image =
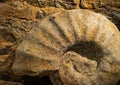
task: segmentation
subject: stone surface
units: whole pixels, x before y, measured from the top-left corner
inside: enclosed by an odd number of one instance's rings
[[[83,8],[85,8],[92,9],[96,7],[94,6],[109,6],[116,7],[120,7],[120,0],[48,0],[50,1],[46,0],[39,0],[41,1],[37,0],[24,0],[31,4],[35,6],[42,7],[59,7],[60,8],[61,7],[67,9]]]
[[[100,0],[101,5],[107,5],[115,7],[120,7],[120,0]]]
[[[80,0],[39,0],[41,1],[33,0],[24,0],[26,1],[32,5],[40,7],[55,7],[59,8],[72,9],[79,8],[79,6]]]
[[[40,7],[54,7],[68,9],[78,9],[76,8],[88,9],[93,10],[106,16],[107,16],[107,18],[111,20],[118,28],[119,30],[120,28],[120,23],[119,25],[120,19],[120,8],[119,10],[120,6],[120,0],[48,0],[50,1],[46,0],[39,0],[41,1],[35,0],[25,0],[32,5]]]
[[[54,8],[54,7],[47,8],[42,8],[34,7],[30,5],[25,2],[21,2],[17,0],[4,0],[6,1],[5,3],[1,2],[0,3],[0,79],[13,81],[16,80],[17,80],[13,73],[12,72],[11,67],[15,59],[15,51],[17,47],[22,41],[26,36],[29,31],[30,30],[37,25],[40,20],[41,20],[46,16],[57,12],[63,10],[63,9]]]
[[[0,80],[0,85],[23,85],[23,84],[16,82],[6,81]]]
[[[81,8],[85,8],[92,9],[96,7],[105,6],[118,7],[119,9],[120,5],[120,0],[81,0],[80,5]]]
[[[51,75],[52,72],[52,74],[57,76],[51,78],[53,82],[59,80],[58,81],[63,83],[65,85],[89,85],[93,84],[98,85],[114,85],[119,80],[120,76],[120,51],[119,53],[120,47],[120,38],[119,40],[120,33],[116,26],[112,23],[105,17],[102,15],[86,10],[78,9],[80,10],[71,10],[59,12],[55,14],[49,16],[44,19],[36,26],[30,31],[28,35],[25,39],[16,50],[16,57],[15,61],[13,65],[13,70],[16,75],[33,75],[31,76],[40,75],[38,76]],[[57,71],[56,74],[53,72]],[[70,52],[73,51],[75,52]]]
[[[10,54],[11,55],[12,55],[14,51],[14,47],[12,43],[8,42],[7,42],[4,40],[0,39],[0,65],[4,62],[6,61]]]
[[[37,26],[42,19],[48,15],[64,10],[61,8],[69,9],[82,8],[89,9],[93,9],[97,12],[101,13],[104,15],[114,23],[115,23],[120,30],[120,24],[119,26],[120,19],[119,0],[99,0],[99,3],[98,0],[81,0],[81,3],[80,0],[53,0],[55,1],[50,0],[46,0],[46,2],[44,2],[45,0],[44,1],[39,3],[37,1],[37,5],[40,7],[45,7],[43,8],[34,7],[30,5],[29,5],[23,0],[0,0],[0,43],[0,79],[3,80],[9,81],[13,81],[13,82],[17,80],[17,81],[21,82],[21,81],[21,77],[16,78],[13,74],[11,67],[14,61],[15,57],[15,51],[17,47],[26,36],[29,31],[30,30],[35,27],[37,28]],[[103,84],[101,81],[107,82],[106,81],[110,82],[110,84],[114,85],[117,81],[116,77],[120,74],[119,73],[113,74],[115,73],[114,71],[118,72],[117,71],[115,65],[114,65],[110,68],[113,68],[111,72],[112,73],[107,74],[105,73],[99,72],[96,83],[97,82],[101,84]],[[60,84],[64,85],[63,84],[64,81],[59,81],[64,77],[63,75],[59,76],[60,72],[56,71],[50,71],[44,73],[47,74],[50,72],[50,77],[52,82],[56,85]],[[78,50],[81,52],[78,52],[74,47],[69,49],[74,49],[74,50],[82,55],[86,53],[86,50],[85,52],[82,50]],[[102,63],[104,64],[99,64],[105,68],[103,69],[109,70],[109,68],[108,64]],[[31,81],[32,83],[34,80],[34,76],[31,80],[27,80],[31,77],[29,76],[30,77],[26,78],[27,82]],[[90,53],[87,52],[88,55],[93,55],[95,50],[94,51],[90,51]],[[113,78],[115,78],[116,79],[110,79],[108,78],[112,76],[117,76]],[[88,46],[89,47],[88,52],[90,49],[98,49],[96,48],[90,48],[92,47]],[[104,76],[106,78],[103,78],[100,80],[100,76]],[[35,4],[34,3],[34,0],[30,0],[28,1],[33,1],[31,4]],[[82,43],[81,43],[81,45],[85,45]],[[89,42],[85,42],[83,43],[87,43]],[[90,45],[94,45],[92,44],[90,43]],[[103,53],[100,51],[99,49],[100,53]],[[25,79],[22,80],[23,81],[25,81]],[[118,84],[116,85],[119,85],[119,81]],[[104,84],[107,85],[105,82]],[[66,51],[65,54],[67,54]],[[87,56],[88,58],[90,57],[88,56]],[[105,67],[108,66],[108,68]],[[45,84],[46,83],[42,84],[45,85]],[[24,2],[19,2],[22,1]],[[84,48],[86,47],[81,47]],[[75,53],[71,54],[72,55]],[[63,68],[62,66],[61,69]],[[39,0],[41,1],[43,0]],[[56,78],[57,76],[57,80]]]
[[[120,23],[119,25],[120,19],[120,9],[118,8],[107,6],[103,7],[102,7],[94,9],[94,11],[100,13],[104,15],[115,24],[118,28],[120,31]]]
[[[80,5],[81,9],[82,8],[92,9],[96,7],[95,6],[99,5],[99,4],[98,0],[81,0]]]
[[[69,52],[71,51],[67,52],[64,56],[63,61],[61,63],[59,73],[60,77],[64,84],[65,85],[93,85],[95,84],[97,73],[96,75],[97,62],[90,60],[85,57],[83,57],[78,54],[74,52]]]
[[[0,3],[0,10],[1,8],[0,13],[0,56],[10,54],[12,50],[13,51],[14,51],[19,43],[24,39],[26,35],[29,31],[30,30],[35,26],[37,25],[40,20],[46,16],[62,10],[64,9],[59,9],[51,7],[52,8],[40,8],[42,9],[35,7],[31,6],[24,2],[25,3],[22,3],[18,1],[15,2]],[[9,51],[10,53],[8,53]]]

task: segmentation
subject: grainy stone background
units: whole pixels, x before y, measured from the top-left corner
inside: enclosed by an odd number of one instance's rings
[[[104,15],[115,24],[118,28],[120,31],[120,0],[26,0],[26,3],[25,0],[0,0],[0,85],[1,85],[22,85],[23,82],[26,85],[52,85],[51,82],[47,76],[46,76],[43,78],[27,76],[20,77],[14,75],[11,69],[11,67],[15,59],[15,50],[24,39],[29,31],[38,24],[38,22],[42,20],[45,17],[51,14],[61,11],[65,9],[71,10],[72,9],[87,9],[100,13]],[[6,81],[10,81],[11,82],[6,82]],[[48,81],[48,83],[44,82],[47,81]],[[16,82],[20,82],[17,84],[16,83]]]

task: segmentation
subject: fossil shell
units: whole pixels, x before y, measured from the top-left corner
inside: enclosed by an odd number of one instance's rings
[[[113,74],[117,72],[119,73],[120,71],[120,51],[119,53],[120,47],[120,40],[119,38],[120,34],[118,30],[114,24],[112,23],[102,15],[86,10],[78,9],[80,10],[71,10],[59,12],[55,14],[49,16],[44,19],[35,27],[31,30],[26,38],[17,49],[16,52],[16,57],[15,61],[13,65],[13,70],[16,74],[25,75],[43,75],[49,72],[58,70],[62,68],[61,66],[64,61],[62,60],[66,59],[64,55],[65,54],[70,51],[73,51],[77,53],[81,56],[96,62],[97,63],[96,67],[96,71],[98,71],[98,73],[96,72],[98,76],[98,78],[100,77],[104,78],[108,78],[111,76],[107,77],[103,77],[103,73],[107,71],[109,75],[111,71]],[[62,74],[60,70],[59,76],[61,74]],[[78,65],[77,68],[81,68]],[[77,63],[78,61],[79,63],[79,57],[78,59]],[[104,85],[108,85],[106,84],[104,83]],[[72,68],[71,65],[70,68]]]
[[[86,58],[87,57],[84,57],[74,52],[70,51],[66,53],[65,52],[64,58],[61,64],[59,71],[59,75],[62,81],[65,85],[92,85],[92,82],[90,81],[96,81],[97,74],[96,73],[96,68],[97,64],[96,62]]]

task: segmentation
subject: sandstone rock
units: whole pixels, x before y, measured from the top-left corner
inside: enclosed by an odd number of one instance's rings
[[[82,8],[93,9],[97,7],[98,8],[102,6],[110,6],[118,8],[120,7],[120,0],[81,0],[80,3],[79,7],[80,6]]]
[[[44,19],[35,27],[30,31],[28,35],[18,48],[17,47],[16,53],[16,57],[15,61],[13,65],[13,70],[16,75],[31,75],[33,76],[38,75],[40,76],[55,74],[53,75],[57,75],[57,79],[56,76],[55,76],[52,81],[57,81],[58,78],[60,82],[61,82],[65,85],[89,85],[93,84],[98,85],[113,85],[119,80],[120,76],[120,51],[119,53],[120,47],[120,38],[119,40],[120,33],[114,24],[112,23],[102,15],[87,10],[81,10],[83,9],[78,10],[72,10],[59,12],[55,14],[49,16]],[[55,73],[53,72],[58,71]],[[75,51],[73,52],[70,51]]]
[[[67,52],[64,56],[63,61],[61,63],[59,73],[60,77],[64,84],[65,85],[93,85],[95,82],[97,74],[96,75],[97,62],[90,60],[85,57],[83,57],[76,53],[72,52]]]
[[[95,5],[99,4],[98,3],[98,1],[96,0],[81,0],[80,5],[81,8],[93,9]]]
[[[95,8],[95,6],[99,7],[100,6],[109,6],[116,7],[120,7],[120,0],[81,0],[80,4],[81,8],[86,8],[91,9]]]
[[[38,14],[38,12],[42,14],[40,15],[43,15],[45,17],[47,15],[52,14],[61,10],[64,10],[62,9],[55,8],[53,7],[49,8],[45,7],[47,8],[41,8],[41,9],[37,7],[32,6],[26,3],[26,2],[15,1],[11,2],[11,1],[8,3],[9,2],[3,3],[2,2],[0,6],[1,10],[0,12],[1,18],[3,14],[5,18],[6,17],[11,17],[21,19],[32,20],[36,19],[36,17]],[[41,17],[40,19],[42,19]]]
[[[6,81],[0,80],[0,85],[23,85],[23,84],[16,82]]]
[[[26,0],[27,2],[35,6],[42,7],[61,7],[67,9],[75,9],[80,7],[81,8],[85,8],[92,9],[96,6],[99,6],[97,7],[102,6],[109,6],[116,7],[120,7],[120,0],[48,0],[50,1],[46,0],[39,0],[41,1],[37,0]]]
[[[11,67],[14,61],[15,57],[15,51],[17,47],[26,36],[29,31],[38,24],[39,24],[38,22],[48,15],[55,13],[64,9],[53,8],[55,7],[47,8],[42,8],[34,7],[30,5],[25,2],[21,2],[18,0],[4,0],[7,2],[3,3],[4,2],[0,3],[0,35],[0,79],[6,80],[10,80],[13,81],[16,77],[13,79],[12,77],[14,76],[12,72]]]
[[[63,10],[64,9],[51,8],[40,8],[42,9],[26,4],[28,3],[21,3],[20,1],[16,1],[14,2],[0,3],[0,10],[1,8],[0,15],[0,61],[3,62],[8,58],[8,56],[14,55],[14,51],[15,51],[18,44],[24,39],[26,35],[29,31],[30,30],[35,26],[37,25],[39,20],[40,20],[46,16],[50,14],[52,14],[59,11]]]
[[[5,61],[8,57],[8,55],[5,55],[1,56],[0,54],[0,65],[2,62],[6,62]]]
[[[120,31],[120,23],[119,25],[120,19],[120,9],[118,8],[107,6],[103,7],[94,9],[94,11],[100,13],[104,15],[115,24],[118,28]]]
[[[27,2],[33,5],[40,7],[54,7],[68,9],[73,9],[80,8],[94,10],[97,12],[101,13],[108,17],[108,19],[110,19],[120,30],[120,24],[119,26],[120,18],[119,19],[120,12],[119,8],[120,4],[120,0],[68,0],[70,1],[66,0],[48,0],[50,1],[46,0],[39,0],[41,1],[33,0],[26,0]],[[106,7],[108,7],[110,6],[112,8],[106,9]],[[116,11],[112,11],[116,8],[117,8]]]
[[[120,0],[68,0],[70,1],[66,0],[48,0],[50,1],[46,0],[39,0],[41,1],[35,0],[26,0],[27,2],[35,6],[37,6],[41,8],[42,7],[54,7],[68,9],[74,9],[79,8],[86,9],[95,10],[95,11],[103,14],[109,17],[107,18],[110,19],[120,30],[120,24],[119,26],[120,18],[119,19],[118,15],[120,15],[119,7],[120,5]],[[109,6],[112,7],[108,10],[105,8],[107,7]],[[113,11],[114,8],[119,8],[115,11]],[[117,17],[116,15],[117,14]]]
[[[41,8],[42,7],[55,7],[59,8],[72,9],[79,8],[80,0],[39,0],[41,1],[33,0],[25,0],[32,5],[37,6]]]
[[[107,5],[115,7],[120,7],[120,0],[100,0],[101,5]]]
[[[0,37],[8,41],[13,42],[19,42],[23,40],[26,35],[27,32],[32,29],[32,27],[36,26],[37,22],[38,21],[40,20],[46,16],[57,12],[62,10],[64,9],[53,8],[55,7],[47,8],[48,7],[44,8],[40,8],[42,9],[26,4],[28,3],[17,1],[13,1],[15,2],[0,3],[0,30],[1,34],[0,32]]]

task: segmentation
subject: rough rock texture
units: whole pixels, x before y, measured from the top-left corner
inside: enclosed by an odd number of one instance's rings
[[[30,30],[37,25],[40,20],[41,20],[46,16],[62,10],[64,9],[53,8],[55,7],[47,8],[41,8],[41,9],[27,4],[26,2],[14,1],[12,2],[9,0],[5,3],[0,3],[0,79],[13,81],[17,78],[13,78],[14,75],[13,74],[11,68],[13,61],[14,63],[15,55],[15,51],[17,47],[26,36],[29,31]]]
[[[31,4],[35,6],[44,7],[61,7],[67,9],[83,8],[87,8],[92,9],[90,8],[95,8],[95,6],[104,6],[108,5],[106,6],[120,7],[120,0],[24,0]]]
[[[37,0],[24,0],[26,1],[32,5],[40,7],[55,7],[59,8],[72,9],[79,8],[79,6],[80,0],[39,0],[41,1]]]
[[[0,85],[23,85],[23,84],[15,82],[7,81],[0,80]]]
[[[102,6],[103,5],[107,5],[115,7],[120,7],[120,0],[99,0]]]
[[[64,85],[91,85],[95,84],[97,74],[96,73],[97,62],[91,60],[86,58],[87,57],[83,57],[76,53],[72,52],[67,52],[64,56],[63,60],[60,66],[59,74],[62,81],[63,81]]]
[[[105,7],[102,7],[94,9],[95,11],[104,15],[115,24],[118,28],[120,31],[120,23],[119,25],[120,19],[120,9],[118,8],[107,6],[103,6]]]
[[[94,10],[99,13],[101,13],[104,15],[114,23],[120,30],[120,23],[119,25],[120,19],[120,8],[119,10],[120,5],[119,0],[53,0],[27,0],[29,2],[33,5],[35,5],[44,8],[39,8],[28,5],[25,1],[24,3],[25,0],[0,0],[0,78],[1,80],[10,81],[24,82],[25,85],[33,85],[31,84],[38,85],[51,85],[51,83],[49,83],[49,79],[47,78],[48,81],[46,81],[44,77],[42,81],[42,79],[38,77],[33,77],[29,76],[25,77],[24,76],[18,77],[14,75],[11,69],[11,67],[14,61],[15,55],[15,51],[17,47],[25,37],[29,31],[30,30],[38,25],[41,20],[46,16],[57,12],[63,10],[62,8],[69,9],[82,8],[87,9]],[[59,76],[60,73],[65,73],[63,72],[57,72],[59,71],[51,72],[50,70],[50,77],[52,82],[56,85],[58,85],[58,83],[63,84],[64,81],[59,81],[65,76],[63,75]],[[105,73],[101,76],[105,75],[103,80],[108,81],[106,77],[105,76],[107,75]],[[85,48],[83,43],[82,42],[80,46],[83,45],[82,48],[87,49],[85,45]],[[80,54],[83,56],[84,51],[80,50]],[[89,53],[87,52],[89,55],[93,55],[90,53],[94,53],[95,50]],[[73,49],[77,52],[79,52],[75,49],[74,45],[72,49]],[[61,67],[61,69],[66,66],[67,65],[63,65],[63,67]],[[98,49],[96,48],[90,48],[90,50],[93,49]],[[73,55],[76,53],[71,53],[69,54]],[[119,81],[117,84],[118,85],[120,84],[120,82]],[[91,42],[90,45],[93,45]],[[49,72],[45,73],[48,74]],[[77,55],[81,56],[78,54],[77,54]],[[66,62],[66,61],[67,60],[63,61]],[[110,81],[113,82],[113,80]],[[84,42],[87,43],[89,42]],[[57,75],[57,80],[56,78]],[[65,77],[66,78],[69,76]],[[99,78],[98,79],[100,82]]]
[[[30,31],[28,35],[18,48],[17,47],[16,53],[16,57],[15,61],[13,65],[13,71],[14,71],[16,75],[30,75],[34,76],[37,75],[42,76],[47,75],[51,75],[51,73],[58,76],[50,79],[54,82],[52,83],[56,85],[57,78],[58,82],[62,83],[65,85],[114,85],[119,80],[120,76],[120,51],[119,53],[120,47],[120,38],[119,40],[120,33],[116,26],[107,19],[102,15],[86,10],[78,9],[80,10],[72,10],[59,12],[55,14],[49,16],[44,19],[36,26]],[[57,70],[56,74],[53,72]]]
[[[120,6],[120,0],[39,0],[41,1],[37,0],[26,0],[27,2],[35,6],[42,7],[54,7],[68,9],[74,9],[78,8],[87,9],[93,10],[106,16],[107,16],[107,18],[111,20],[116,26],[117,24],[117,26],[120,31],[120,23],[119,25],[120,19],[120,8],[119,10]]]

